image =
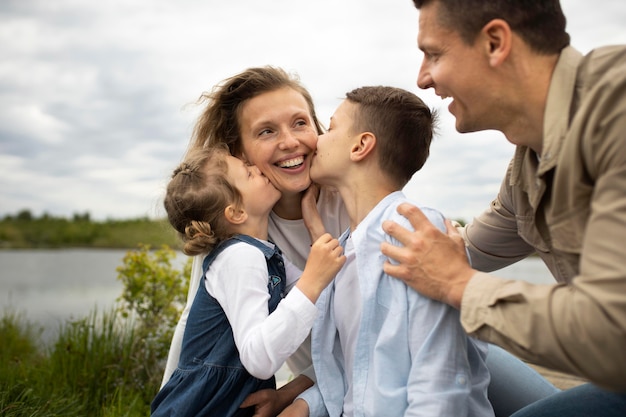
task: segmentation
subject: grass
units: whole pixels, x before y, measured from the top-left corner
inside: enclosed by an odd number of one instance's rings
[[[162,371],[162,359],[136,333],[131,320],[122,318],[114,312],[99,314],[95,312],[83,319],[64,323],[59,330],[58,337],[46,346],[41,343],[41,330],[18,314],[6,312],[0,321],[0,415],[7,417],[72,416],[116,417],[123,416],[149,416],[149,405],[158,388]]]

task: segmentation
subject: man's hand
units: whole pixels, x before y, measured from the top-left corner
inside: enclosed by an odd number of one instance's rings
[[[408,219],[415,230],[412,232],[391,221],[383,221],[383,230],[388,234],[402,243],[402,247],[395,246],[383,241],[381,245],[381,252],[399,264],[394,264],[388,261],[384,265],[384,272],[401,280],[414,289],[427,297],[444,302],[456,308],[460,308],[463,293],[467,284],[476,271],[472,269],[468,262],[463,239],[450,221],[446,220],[447,235],[443,233],[431,223],[425,215],[416,207],[405,203],[400,205],[397,211]]]

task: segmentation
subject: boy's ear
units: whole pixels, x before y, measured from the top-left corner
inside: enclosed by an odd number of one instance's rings
[[[508,23],[501,19],[493,19],[484,26],[480,34],[485,46],[485,52],[487,53],[489,60],[489,64],[493,67],[498,66],[504,62],[510,53],[513,39],[512,40],[513,33]]]
[[[226,220],[232,224],[236,225],[241,224],[246,220],[248,216],[245,210],[237,207],[233,205],[229,205],[224,209],[224,213]]]
[[[370,132],[364,132],[359,134],[356,140],[351,149],[351,161],[360,161],[364,159],[371,153],[372,153],[376,146],[376,138],[374,134]]]

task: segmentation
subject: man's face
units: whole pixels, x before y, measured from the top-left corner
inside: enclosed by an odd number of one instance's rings
[[[472,45],[466,45],[458,33],[442,25],[439,16],[440,2],[431,2],[420,9],[419,16],[418,47],[425,53],[419,72],[417,83],[421,89],[433,88],[438,96],[444,99],[453,98],[447,109],[456,117],[456,127],[459,132],[469,132],[493,128],[489,121],[491,110],[488,74],[489,70],[487,55],[482,49],[483,45],[482,41],[477,41]]]

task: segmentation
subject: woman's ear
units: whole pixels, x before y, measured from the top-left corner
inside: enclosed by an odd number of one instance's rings
[[[358,161],[362,160],[368,156],[372,152],[375,147],[376,143],[376,137],[373,133],[369,132],[365,132],[358,135],[358,139],[353,145],[351,149],[351,161]]]
[[[486,51],[489,57],[489,62],[491,66],[495,67],[503,63],[509,55],[511,50],[513,33],[508,23],[501,19],[493,19],[484,26],[481,33],[485,41]]]
[[[243,208],[236,207],[235,205],[229,205],[224,209],[224,213],[226,220],[232,224],[236,225],[241,224],[246,221],[248,216],[246,212]]]

